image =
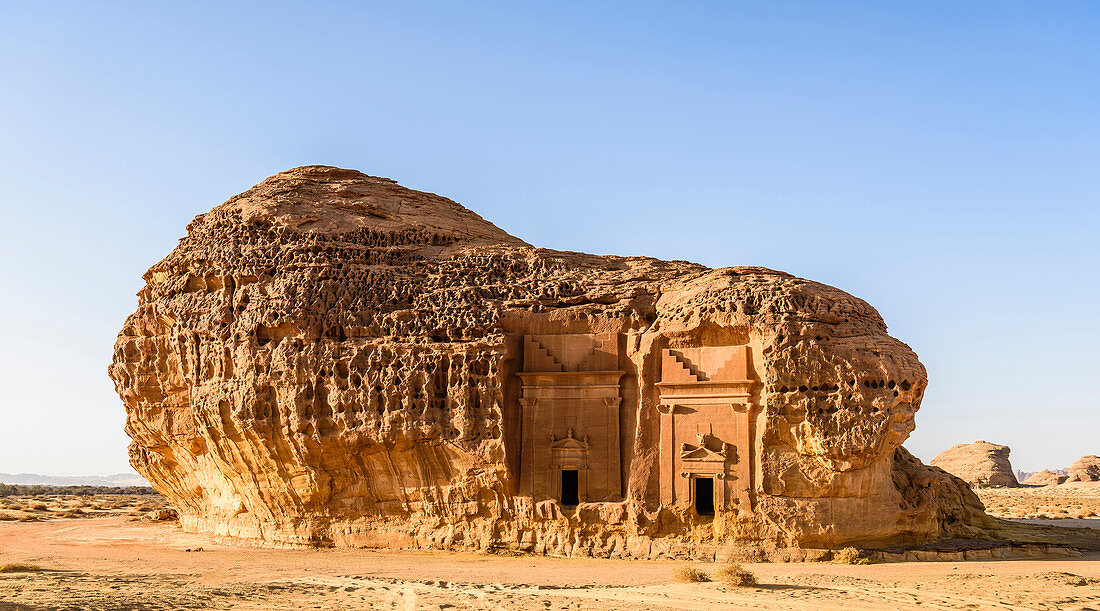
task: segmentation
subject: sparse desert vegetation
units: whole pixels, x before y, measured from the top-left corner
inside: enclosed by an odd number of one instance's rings
[[[0,522],[30,522],[62,518],[79,518],[117,516],[124,515],[137,519],[149,512],[168,508],[165,499],[150,488],[129,487],[119,488],[84,486],[29,486],[0,484]]]
[[[685,583],[700,583],[712,581],[711,577],[704,571],[689,566],[687,567],[679,567],[673,571],[673,577],[675,581]]]
[[[975,491],[986,507],[987,512],[994,517],[1022,519],[1100,519],[1100,482],[1073,482],[1059,485],[1043,486],[1025,486],[1009,488],[980,488]]]
[[[754,574],[746,569],[741,565],[737,563],[731,563],[719,569],[717,572],[718,581],[728,586],[741,587],[750,587],[759,584]]]
[[[36,572],[42,569],[38,566],[33,564],[23,563],[9,563],[0,565],[0,574],[30,572]]]
[[[870,564],[871,560],[865,552],[854,547],[846,547],[842,549],[834,551],[832,558],[834,563],[852,565],[863,565]]]

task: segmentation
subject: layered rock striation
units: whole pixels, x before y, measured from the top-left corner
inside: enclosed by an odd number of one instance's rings
[[[984,441],[977,441],[972,443],[955,445],[936,456],[930,464],[962,479],[972,486],[1011,487],[1019,485],[1009,459],[1010,447]]]
[[[884,321],[868,303],[829,286],[759,267],[711,269],[693,263],[563,252],[532,247],[452,201],[350,170],[310,165],[277,174],[192,221],[177,248],[147,271],[138,306],[118,336],[109,372],[126,407],[131,464],[178,508],[184,528],[280,543],[485,549],[498,547],[562,555],[714,557],[734,550],[914,543],[977,534],[991,524],[975,494],[960,480],[923,465],[900,446],[910,433],[928,378],[912,349],[888,335]]]

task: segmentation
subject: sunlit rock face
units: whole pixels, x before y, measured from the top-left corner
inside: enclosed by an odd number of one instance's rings
[[[1019,485],[1009,459],[1010,450],[1008,446],[995,444],[985,441],[977,441],[972,443],[955,445],[933,458],[930,464],[960,478],[973,487],[1013,487]]]
[[[146,284],[116,343],[110,374],[126,407],[131,464],[178,508],[184,528],[273,542],[317,545],[513,549],[561,555],[722,557],[748,549],[779,555],[792,548],[908,543],[975,534],[990,524],[976,496],[959,480],[923,465],[900,446],[911,432],[927,376],[912,350],[889,335],[881,317],[869,304],[832,287],[762,268],[711,269],[681,261],[587,255],[534,248],[454,202],[351,170],[310,165],[280,173],[193,220],[177,248],[145,274]]]
[[[1075,482],[1087,482],[1100,481],[1100,457],[1093,455],[1085,455],[1067,467],[1068,481]]]

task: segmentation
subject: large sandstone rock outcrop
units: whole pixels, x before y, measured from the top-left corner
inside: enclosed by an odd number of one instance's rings
[[[1030,475],[1023,483],[1031,485],[1043,486],[1052,485],[1057,485],[1063,483],[1067,480],[1068,476],[1048,470],[1044,470]]]
[[[931,461],[930,465],[940,468],[964,480],[972,486],[1006,487],[1017,486],[1018,482],[1009,460],[1010,447],[994,444],[984,441],[977,441],[970,444],[958,444],[942,452]]]
[[[504,547],[553,554],[652,557],[667,555],[710,557],[750,545],[770,549],[919,542],[978,533],[991,524],[977,498],[961,481],[922,464],[903,449],[926,385],[926,372],[908,346],[889,336],[881,316],[867,303],[832,287],[763,268],[710,269],[689,262],[590,255],[533,248],[450,200],[349,170],[312,165],[282,172],[195,219],[174,251],[147,271],[137,307],[118,337],[110,372],[126,408],[131,462],[179,511],[184,528],[276,542],[466,548]]]
[[[1072,464],[1066,469],[1068,476],[1067,481],[1076,482],[1087,482],[1100,481],[1100,456],[1092,455],[1084,455]]]

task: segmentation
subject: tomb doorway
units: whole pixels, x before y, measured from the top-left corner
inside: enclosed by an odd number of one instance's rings
[[[579,505],[579,472],[576,470],[569,470],[563,469],[561,472],[561,505],[568,507]]]
[[[706,516],[714,515],[714,479],[709,477],[694,477],[695,487],[695,508],[697,515]]]

